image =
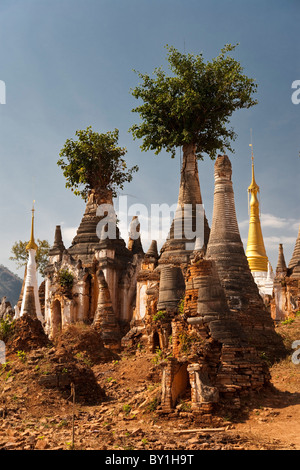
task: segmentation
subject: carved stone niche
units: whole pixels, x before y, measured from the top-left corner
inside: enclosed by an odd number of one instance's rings
[[[169,360],[161,364],[163,370],[162,377],[162,408],[164,412],[169,412],[175,408],[178,398],[186,392],[190,387],[191,401],[191,410],[200,412],[204,410],[208,411],[212,410],[213,405],[219,401],[219,394],[218,389],[210,384],[208,378],[204,372],[202,364],[196,363],[189,364],[186,362],[182,362],[178,361],[174,358],[169,358]]]
[[[219,402],[219,393],[217,388],[209,384],[209,381],[205,373],[203,373],[201,364],[196,363],[188,365],[187,369],[189,376],[191,387],[191,405],[192,409],[196,410],[201,408],[203,404],[211,404]]]

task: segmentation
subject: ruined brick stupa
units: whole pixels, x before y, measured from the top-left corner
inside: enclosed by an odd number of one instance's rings
[[[262,351],[274,353],[279,345],[278,337],[275,333],[272,319],[265,307],[253,277],[245,254],[238,227],[235,209],[233,188],[231,179],[232,169],[229,158],[225,155],[217,158],[215,165],[215,184],[213,218],[211,231],[207,251],[207,258],[214,261],[221,284],[224,290],[229,308],[233,318],[237,320],[247,335],[249,342]]]
[[[132,312],[135,305],[136,279],[144,253],[139,239],[130,240],[127,248],[116,227],[116,236],[112,239],[104,236],[99,224],[105,217],[97,214],[97,208],[103,204],[112,204],[111,200],[104,199],[94,191],[91,191],[86,205],[86,209],[70,248],[65,249],[62,239],[60,226],[56,227],[54,244],[49,253],[49,264],[46,270],[45,305],[45,330],[50,337],[54,337],[61,328],[69,324],[82,321],[102,330],[104,345],[119,351],[121,338],[132,316]]]
[[[159,347],[169,358],[163,362],[162,393],[162,408],[166,411],[172,410],[180,397],[190,388],[192,408],[196,410],[210,410],[213,405],[227,398],[238,406],[241,394],[259,389],[268,381],[268,372],[260,355],[271,358],[284,351],[280,338],[275,332],[273,322],[264,304],[250,270],[241,239],[237,222],[231,176],[232,170],[229,158],[225,155],[220,155],[215,162],[215,187],[212,226],[210,230],[205,220],[203,240],[196,233],[192,250],[190,239],[176,238],[173,220],[169,238],[163,247],[160,257],[145,257],[137,279],[137,300],[131,329],[142,338],[153,353]],[[181,202],[202,203],[195,160],[190,153],[182,167],[178,206]]]

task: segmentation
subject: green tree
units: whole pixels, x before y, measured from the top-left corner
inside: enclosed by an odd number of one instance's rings
[[[38,247],[36,254],[36,262],[39,273],[44,277],[44,270],[48,263],[48,257],[50,246],[47,240],[43,240],[37,239],[36,243]],[[13,261],[16,261],[18,269],[27,265],[28,257],[28,252],[26,248],[28,241],[22,242],[24,241],[15,242],[11,249],[11,253],[14,254],[9,259]]]
[[[133,173],[139,169],[136,165],[127,170],[127,165],[124,157],[127,151],[126,148],[118,146],[119,131],[116,128],[113,132],[99,133],[93,131],[91,125],[85,130],[77,130],[75,135],[79,138],[77,140],[67,139],[60,153],[60,157],[57,163],[61,168],[66,179],[66,187],[71,189],[76,195],[80,195],[86,201],[90,192],[92,189],[98,193],[109,194],[114,197],[118,188],[123,189],[124,184],[131,181]]]
[[[169,67],[172,73],[169,77],[160,67],[155,69],[153,78],[147,74],[137,73],[143,82],[132,90],[132,94],[136,99],[140,99],[144,102],[132,110],[140,115],[141,123],[133,125],[130,130],[134,138],[144,139],[141,147],[142,151],[154,150],[157,155],[164,149],[174,157],[177,147],[183,147],[183,151],[188,150],[193,152],[198,159],[202,159],[206,153],[211,159],[215,158],[218,150],[223,151],[227,149],[232,152],[231,143],[236,137],[234,130],[227,127],[231,116],[235,110],[252,107],[258,102],[251,97],[256,91],[257,86],[254,80],[243,74],[243,69],[240,63],[228,54],[237,47],[230,44],[225,46],[217,57],[210,61],[205,62],[202,55],[183,54],[171,46],[167,46]]]

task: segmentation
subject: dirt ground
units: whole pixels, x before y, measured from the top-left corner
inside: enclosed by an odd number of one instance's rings
[[[218,409],[214,416],[195,415],[190,411],[188,402],[182,402],[169,416],[159,412],[160,380],[160,369],[155,356],[141,351],[125,351],[119,356],[111,356],[101,348],[99,354],[94,348],[92,358],[79,344],[79,336],[75,335],[77,339],[66,337],[72,346],[71,351],[64,340],[55,346],[42,344],[28,351],[18,350],[18,341],[13,341],[14,348],[8,353],[7,362],[0,367],[0,450],[167,450],[300,450],[300,364],[293,364],[290,354],[283,360],[270,367],[272,385],[260,393],[245,398],[240,410]],[[290,348],[292,340],[300,339],[300,318],[291,324],[278,326],[278,330]],[[83,336],[86,343],[86,331]]]

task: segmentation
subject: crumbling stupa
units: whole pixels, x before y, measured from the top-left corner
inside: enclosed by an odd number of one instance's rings
[[[65,249],[62,239],[60,226],[56,227],[54,243],[49,254],[49,264],[46,270],[45,305],[45,330],[50,337],[54,337],[64,326],[77,322],[84,322],[102,330],[104,343],[112,349],[119,350],[121,338],[129,324],[135,304],[136,278],[144,255],[140,239],[130,240],[128,248],[120,235],[117,227],[115,227],[116,237],[112,238],[104,237],[98,224],[105,219],[103,215],[97,215],[98,206],[111,201],[104,200],[95,191],[91,191],[86,205],[86,209],[70,249]]]
[[[150,351],[154,352],[157,348],[165,353],[167,359],[162,362],[162,410],[168,412],[174,408],[180,397],[189,394],[193,411],[210,411],[218,403],[229,400],[232,405],[239,406],[241,396],[251,390],[258,390],[268,382],[268,371],[261,357],[272,357],[283,352],[284,348],[274,329],[273,321],[264,304],[250,270],[241,239],[237,222],[231,176],[232,170],[229,158],[225,155],[220,155],[215,162],[215,184],[213,217],[211,231],[205,221],[203,243],[199,243],[200,236],[194,236],[194,250],[191,250],[191,240],[177,239],[174,227],[177,215],[171,226],[169,238],[163,247],[160,257],[146,255],[137,278],[137,301],[131,330],[125,338],[132,342],[135,334],[137,341],[144,340]],[[190,154],[190,163],[183,162],[179,193],[178,205],[183,202],[202,203],[197,170]],[[184,225],[184,214],[179,223]]]
[[[274,296],[271,303],[271,308],[272,316],[275,321],[280,321],[284,320],[300,311],[300,225],[291,260],[287,267],[284,255],[283,245],[279,243],[279,251],[275,277],[274,282]]]
[[[215,184],[213,218],[211,231],[206,256],[214,262],[222,286],[224,290],[228,305],[233,319],[237,320],[247,335],[248,341],[260,351],[273,356],[276,351],[280,352],[280,341],[274,330],[273,322],[269,313],[266,309],[250,270],[247,258],[245,254],[238,227],[235,209],[233,188],[231,179],[232,171],[231,163],[228,157],[224,155],[218,157],[215,163]]]

